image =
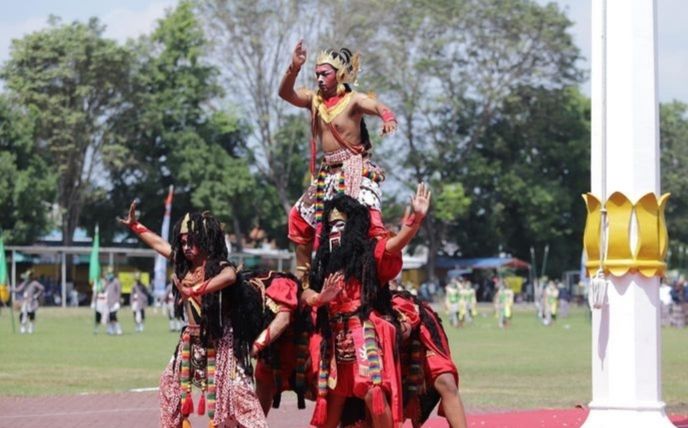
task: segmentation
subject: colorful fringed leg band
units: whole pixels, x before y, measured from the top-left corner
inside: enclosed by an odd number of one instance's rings
[[[369,376],[373,385],[372,390],[372,411],[374,415],[379,415],[384,413],[385,409],[385,400],[384,393],[382,389],[382,378],[380,358],[374,326],[370,320],[364,322],[364,340],[369,371]]]

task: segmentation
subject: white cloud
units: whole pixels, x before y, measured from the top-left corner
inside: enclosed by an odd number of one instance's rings
[[[685,30],[685,17],[688,13],[688,0],[657,0],[657,42],[659,99],[662,103],[675,99],[688,103],[688,85],[685,85],[685,70],[688,70],[688,34]],[[579,64],[582,69],[590,71],[591,33],[591,0],[554,0],[574,23],[570,31],[584,58]],[[583,92],[589,95],[590,90],[589,80],[582,85]],[[536,0],[541,4],[548,3],[553,0]]]
[[[12,39],[17,39],[28,33],[30,33],[40,29],[47,25],[47,17],[32,17],[23,21],[15,23],[3,23],[0,27],[0,62],[4,62],[8,58]]]
[[[122,9],[116,9],[109,12],[100,18],[107,27],[105,34],[109,37],[113,38],[121,42],[125,41],[129,38],[135,38],[144,34],[151,33],[154,29],[159,19],[163,17],[166,9],[173,7],[176,2],[173,0],[165,0],[152,3],[142,10]]]
[[[657,5],[658,61],[659,94],[661,102],[670,101],[676,99],[688,103],[688,87],[685,83],[686,70],[688,70],[688,51],[687,34],[685,30],[685,17],[688,12],[688,2],[681,0],[660,0]]]
[[[70,22],[76,20],[86,21],[89,16],[97,15],[106,26],[105,36],[123,42],[130,38],[135,38],[143,34],[152,32],[156,25],[158,20],[164,16],[165,10],[172,7],[176,4],[176,0],[159,0],[146,5],[144,9],[122,8],[113,9],[105,13],[94,13],[90,11],[78,11],[71,14],[56,9],[54,13],[62,18],[63,22]],[[27,34],[47,27],[47,17],[52,11],[37,10],[36,15],[17,22],[0,22],[0,64],[8,59],[12,39],[18,39]],[[81,16],[84,12],[88,16]],[[73,14],[80,13],[79,17]]]

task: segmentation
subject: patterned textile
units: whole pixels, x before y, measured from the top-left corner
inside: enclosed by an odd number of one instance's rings
[[[216,395],[215,410],[213,422],[216,427],[258,428],[267,428],[265,417],[255,392],[252,379],[247,376],[234,355],[232,350],[233,336],[231,327],[227,327],[222,338],[216,344],[216,370],[215,377]],[[179,428],[182,423],[181,404],[182,390],[180,386],[181,352],[182,346],[181,340],[175,354],[161,376],[159,395],[161,410],[161,417],[160,421],[163,428]]]
[[[400,366],[394,352],[396,340],[396,329],[391,323],[379,316],[375,311],[371,312],[367,321],[363,321],[355,314],[361,304],[362,285],[356,278],[352,278],[345,283],[342,291],[327,305],[333,340],[328,345],[328,355],[321,360],[319,379],[319,397],[323,397],[330,393],[341,396],[354,396],[363,399],[372,386],[380,385],[388,397],[394,421],[400,423],[403,419],[403,413],[401,397],[401,375]],[[401,252],[390,253],[386,249],[387,239],[379,239],[375,245],[374,254],[379,284],[385,284],[400,272],[402,265]]]
[[[324,201],[330,200],[339,193],[346,193],[346,179],[344,170],[323,163],[317,178],[307,189],[294,206],[304,219],[311,227],[315,228],[321,214]],[[384,171],[367,157],[363,162],[363,167],[360,179],[359,191],[356,200],[369,208],[381,211],[381,192],[380,185],[384,178]]]

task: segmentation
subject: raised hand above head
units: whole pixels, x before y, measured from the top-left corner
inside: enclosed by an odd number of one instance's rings
[[[117,217],[117,219],[120,223],[129,227],[138,222],[137,220],[136,211],[137,200],[136,199],[132,201],[132,202],[129,209],[128,215],[127,217],[123,219],[124,218]]]
[[[419,216],[425,217],[429,209],[430,205],[431,195],[431,191],[429,187],[423,182],[418,184],[416,192],[414,196],[412,196],[410,202],[412,210],[412,214]]]
[[[411,240],[416,234],[429,210],[431,197],[431,192],[429,188],[424,182],[418,184],[416,192],[410,199],[410,210],[407,208],[402,227],[399,233],[388,240],[386,246],[386,250],[392,252],[401,251]]]
[[[164,240],[158,235],[151,231],[142,224],[138,222],[136,211],[138,198],[131,203],[127,217],[123,218],[117,217],[119,223],[126,226],[145,243],[164,257],[169,259],[171,256],[171,247],[169,243]]]
[[[296,68],[300,68],[306,61],[307,55],[307,51],[303,44],[303,39],[300,39],[297,43],[294,49],[292,57],[292,63]]]

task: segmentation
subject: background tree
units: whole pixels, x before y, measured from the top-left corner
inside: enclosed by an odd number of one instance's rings
[[[385,28],[361,46],[376,62],[367,68],[375,87],[384,88],[383,97],[390,100],[400,120],[399,139],[385,142],[384,150],[390,160],[386,167],[394,171],[393,176],[406,185],[422,180],[438,183],[462,184],[472,201],[489,194],[490,183],[500,171],[494,168],[496,160],[485,156],[469,159],[475,149],[493,144],[486,136],[497,123],[504,120],[505,104],[518,105],[526,87],[558,90],[578,83],[581,76],[575,65],[579,53],[567,30],[572,24],[555,4],[543,6],[528,0],[499,1],[495,0],[432,1],[416,0],[382,5],[388,12],[381,24]],[[442,250],[443,243],[454,240],[455,235],[446,235],[452,228],[432,210],[424,226],[424,237],[429,246],[428,273],[434,272],[434,255]],[[498,218],[486,218],[482,228],[492,229],[497,238],[485,241],[476,236],[471,241],[482,246],[481,255],[497,253],[499,240],[508,239],[508,232],[499,227],[506,223]],[[476,170],[492,172],[481,176],[485,181],[468,183],[468,177],[475,176]],[[499,204],[488,211],[495,216],[505,215]],[[465,239],[457,241],[461,245],[472,245]],[[470,212],[479,212],[477,207]]]
[[[686,256],[688,249],[688,197],[688,178],[684,169],[688,163],[688,105],[677,100],[660,106],[660,137],[662,188],[662,192],[668,192],[672,194],[666,209],[666,219],[670,237],[671,252],[672,256],[670,262],[674,267],[685,268]]]
[[[45,160],[40,156],[34,136],[34,119],[30,113],[11,106],[10,101],[0,93],[0,190],[0,213],[0,226],[5,242],[16,244],[31,244],[37,237],[46,232],[51,224],[49,216],[55,195],[54,188],[55,175]]]
[[[278,86],[291,59],[291,53],[298,38],[303,37],[310,41],[318,27],[316,2],[304,1],[198,0],[198,8],[214,44],[214,56],[222,68],[229,99],[242,107],[242,115],[252,130],[249,141],[252,165],[260,174],[265,182],[273,186],[284,214],[282,223],[286,224],[286,216],[303,189],[290,188],[291,184],[302,179],[300,164],[307,163],[308,138],[301,139],[309,128],[305,112],[301,122],[293,121],[290,116],[297,111],[278,97]],[[301,74],[302,83],[311,76],[305,68]],[[310,55],[317,55],[309,43]]]
[[[589,100],[576,89],[549,90],[542,88],[525,87],[515,90],[518,95],[505,101],[498,121],[488,129],[484,137],[467,157],[467,173],[463,174],[464,183],[474,190],[470,214],[464,222],[449,232],[456,237],[465,256],[484,256],[486,247],[495,253],[500,250],[528,261],[530,245],[540,249],[549,244],[550,254],[547,273],[551,276],[558,275],[565,270],[579,267],[582,244],[581,238],[585,219],[585,209],[580,194],[589,191],[589,163],[590,155]]]
[[[100,210],[114,214],[126,209],[132,199],[139,198],[142,202],[141,220],[155,230],[161,226],[164,200],[169,185],[175,185],[175,198],[173,206],[173,219],[190,210],[213,210],[226,219],[233,214],[231,196],[246,186],[245,127],[229,109],[223,109],[220,103],[223,92],[218,83],[219,70],[204,59],[207,51],[207,39],[189,1],[181,1],[175,9],[169,11],[149,37],[143,37],[130,45],[135,59],[131,72],[131,83],[126,93],[124,107],[116,119],[117,138],[121,143],[107,165],[111,173],[112,185],[109,198],[100,205]],[[228,222],[229,228],[239,226]],[[218,200],[211,202],[213,193]]]
[[[120,109],[123,84],[127,81],[130,57],[126,49],[103,37],[104,28],[95,17],[87,23],[62,24],[59,19],[52,17],[48,28],[28,35],[12,42],[10,57],[1,72],[11,101],[35,113],[34,135],[38,146],[54,168],[57,179],[57,201],[61,210],[61,226],[64,245],[71,245],[74,231],[79,224],[83,206],[88,196],[96,186],[102,159],[106,154],[105,148],[115,143],[112,138],[112,117]]]

